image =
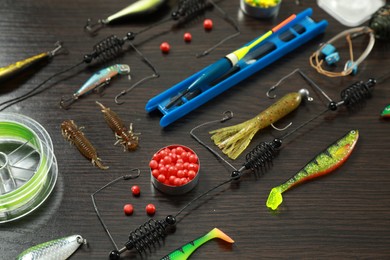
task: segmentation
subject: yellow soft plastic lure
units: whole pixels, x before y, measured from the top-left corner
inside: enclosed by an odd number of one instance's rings
[[[56,48],[53,50],[48,52],[44,52],[20,61],[18,61],[5,67],[0,68],[0,81],[6,80],[7,79],[23,71],[29,67],[42,61],[46,59],[49,59],[56,55],[62,48],[61,42],[57,42],[56,44]]]
[[[301,103],[303,97],[308,97],[308,90],[302,89],[297,92],[288,93],[276,102],[255,117],[242,123],[232,126],[226,127],[208,132],[212,134],[211,138],[214,142],[222,151],[225,154],[232,159],[236,159],[247,147],[255,134],[260,130],[271,125],[296,109]]]
[[[282,184],[272,189],[267,200],[266,205],[273,210],[276,210],[283,200],[282,193],[301,183],[312,179],[329,173],[339,167],[345,162],[352,152],[358,139],[359,135],[358,130],[350,130],[347,134],[320,153],[295,175]]]

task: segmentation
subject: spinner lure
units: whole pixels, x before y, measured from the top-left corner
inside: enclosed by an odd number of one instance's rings
[[[282,184],[272,189],[267,200],[266,205],[273,210],[276,210],[283,200],[282,194],[293,187],[304,182],[332,172],[343,164],[351,154],[357,142],[359,135],[358,130],[352,130],[327,148],[313,159],[292,177]]]

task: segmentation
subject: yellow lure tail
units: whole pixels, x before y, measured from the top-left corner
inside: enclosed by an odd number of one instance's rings
[[[271,210],[276,210],[281,203],[283,202],[282,191],[280,187],[278,186],[279,187],[274,187],[271,191],[268,197],[266,204],[267,207],[273,209]]]

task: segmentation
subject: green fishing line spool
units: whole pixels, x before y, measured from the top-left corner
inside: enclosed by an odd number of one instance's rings
[[[48,133],[39,123],[28,117],[22,115],[10,113],[0,113],[0,224],[18,219],[30,213],[40,206],[48,198],[54,187],[57,179],[58,171],[56,158],[53,152],[53,146],[52,141]]]

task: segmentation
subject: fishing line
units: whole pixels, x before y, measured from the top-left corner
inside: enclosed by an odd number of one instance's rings
[[[58,176],[58,168],[56,158],[54,154],[52,141],[48,133],[39,123],[28,117],[19,114],[9,113],[0,113],[0,217],[0,224],[18,219],[30,213],[40,206],[46,200],[53,190]]]

